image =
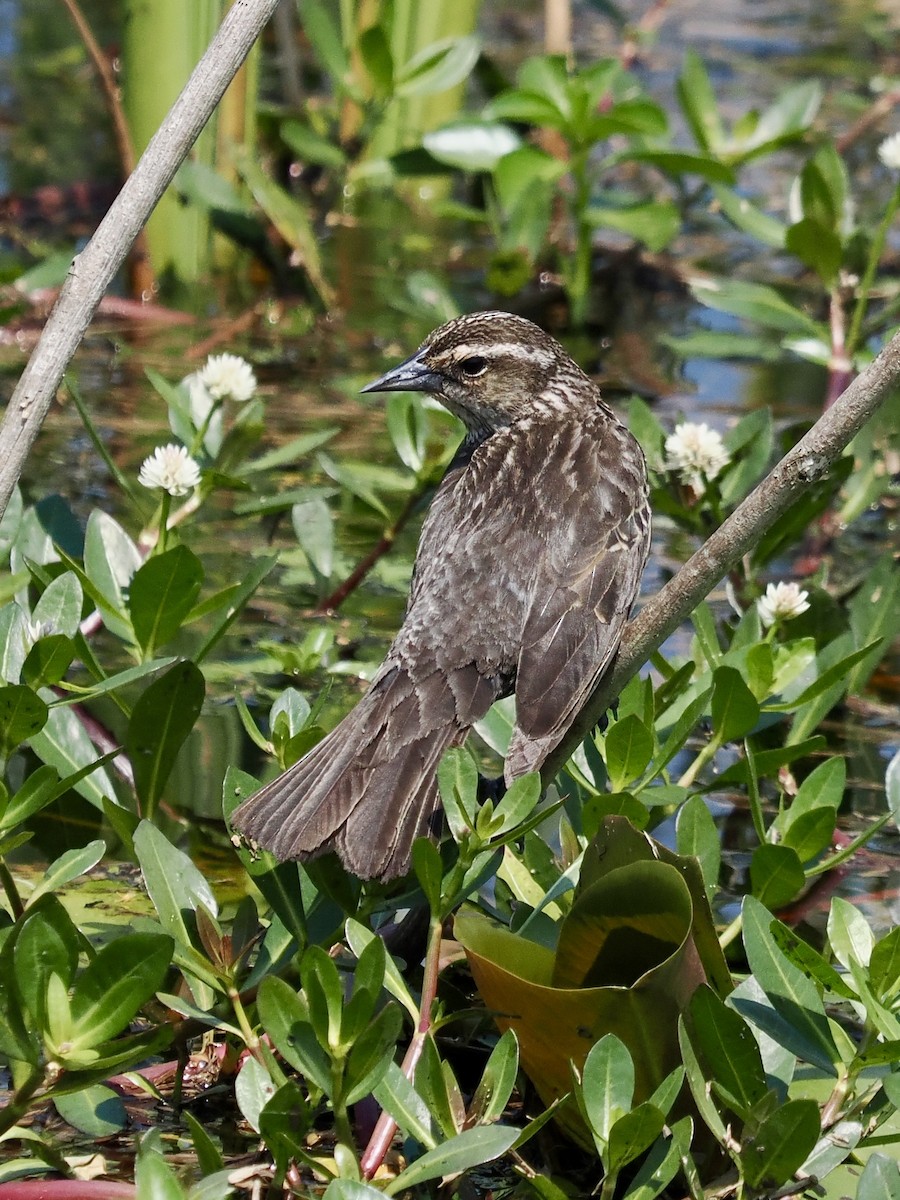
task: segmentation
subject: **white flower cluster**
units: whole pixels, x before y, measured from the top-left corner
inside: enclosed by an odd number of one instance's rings
[[[796,617],[809,610],[808,593],[800,588],[796,582],[785,583],[769,583],[764,595],[756,601],[757,609],[763,625],[768,628],[780,621],[785,621]]]
[[[677,473],[683,482],[690,485],[697,493],[702,495],[706,482],[714,479],[729,462],[730,458],[719,433],[703,423],[684,422],[676,426],[675,430],[665,441],[666,469]]]
[[[183,446],[172,443],[156,448],[152,454],[144,460],[139,473],[139,482],[144,486],[151,489],[162,489],[173,497],[185,495],[200,483],[200,467]]]
[[[884,166],[891,170],[900,171],[900,131],[888,137],[879,145],[877,153]]]
[[[257,388],[257,380],[249,362],[237,355],[225,353],[209,357],[197,377],[213,400],[230,400],[242,403],[252,398]]]

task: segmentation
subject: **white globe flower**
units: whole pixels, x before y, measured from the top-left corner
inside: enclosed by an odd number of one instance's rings
[[[900,131],[890,136],[879,145],[877,153],[882,163],[890,170],[900,171]]]
[[[156,448],[152,454],[144,460],[139,473],[139,482],[144,486],[151,489],[162,489],[172,496],[185,495],[200,483],[200,467],[183,446],[171,443]]]
[[[808,593],[795,582],[786,583],[769,583],[764,595],[756,601],[759,616],[764,626],[768,628],[777,622],[792,619],[807,611],[810,607],[808,600]]]
[[[701,495],[704,490],[706,481],[714,479],[729,462],[730,458],[720,434],[705,423],[684,422],[676,426],[675,430],[665,441],[666,466],[668,470],[676,472],[684,483],[688,484]]]
[[[241,356],[226,354],[210,356],[199,374],[200,381],[214,400],[230,399],[239,402],[244,402],[250,399],[256,391],[257,381],[251,366]]]

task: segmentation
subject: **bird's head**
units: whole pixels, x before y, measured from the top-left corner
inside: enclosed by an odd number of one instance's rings
[[[492,311],[470,314],[452,320],[430,333],[415,354],[366,387],[362,392],[419,391],[433,395],[449,410],[458,416],[472,433],[483,435],[510,424],[534,410],[536,402],[545,397],[565,404],[568,393],[567,383],[585,382],[586,377],[554,339],[533,322],[513,314]]]

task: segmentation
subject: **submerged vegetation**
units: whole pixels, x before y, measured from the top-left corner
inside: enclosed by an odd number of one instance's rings
[[[383,633],[407,588],[415,523],[460,440],[456,421],[416,395],[391,394],[383,406],[389,458],[353,457],[333,422],[312,421],[287,442],[273,435],[263,339],[231,342],[217,329],[213,354],[182,368],[147,367],[139,403],[169,428],[143,456],[114,449],[75,372],[65,386],[106,482],[103,496],[56,496],[33,469],[0,520],[0,747],[0,1046],[6,1091],[0,1113],[0,1183],[47,1176],[61,1199],[76,1178],[133,1179],[139,1196],[314,1195],[355,1200],[382,1195],[678,1197],[809,1195],[880,1200],[900,1190],[900,936],[830,889],[877,837],[895,850],[900,807],[894,644],[900,625],[900,588],[895,557],[898,393],[728,574],[723,594],[697,608],[682,636],[664,644],[552,781],[529,775],[487,800],[478,774],[496,775],[511,732],[515,702],[501,702],[439,769],[446,828],[438,842],[417,842],[412,874],[390,885],[355,880],[332,859],[281,864],[231,838],[228,817],[245,797],[319,741],[378,663]],[[309,341],[347,286],[324,232],[391,188],[405,198],[409,220],[472,232],[467,268],[480,302],[528,308],[539,280],[552,317],[588,362],[605,326],[601,278],[609,260],[691,293],[701,326],[666,338],[672,357],[817,364],[818,405],[826,409],[894,332],[900,296],[889,258],[900,191],[900,156],[877,115],[838,131],[823,114],[845,111],[818,79],[789,85],[763,108],[726,116],[702,55],[687,53],[670,96],[650,95],[625,38],[616,57],[532,55],[510,76],[477,39],[474,6],[458,5],[443,28],[411,20],[432,5],[304,2],[277,27],[278,70],[304,85],[244,109],[253,128],[184,166],[171,201],[216,230],[188,272],[264,273],[262,310],[275,322],[293,296]],[[649,461],[654,515],[673,571],[739,506],[810,423],[776,420],[763,402],[725,430],[658,411],[648,390],[620,404]],[[862,817],[847,813],[848,770],[828,720],[863,698],[894,730],[877,803]],[[391,287],[397,317],[420,334],[457,308],[449,273],[434,259]],[[28,296],[57,269],[44,244],[5,317],[13,326]],[[242,733],[195,751],[198,722],[225,711]],[[739,271],[696,249],[725,230],[742,246]],[[791,182],[778,200],[754,192],[761,164]],[[277,588],[294,598],[290,620],[259,623]],[[723,844],[724,814],[743,815],[737,846]],[[154,267],[178,296],[169,249]],[[802,922],[816,898],[828,914],[820,928]],[[228,545],[235,580],[222,585],[220,561]]]

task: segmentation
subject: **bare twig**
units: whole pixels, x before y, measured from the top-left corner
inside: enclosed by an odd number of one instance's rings
[[[626,627],[617,659],[564,738],[541,767],[543,780],[549,782],[595,725],[628,680],[673,631],[681,624],[737,561],[755,545],[764,531],[813,483],[823,477],[848,443],[900,384],[900,334],[896,334],[869,367],[853,381],[810,430],[656,596],[652,598]]]
[[[120,267],[139,232],[231,82],[280,0],[234,0],[217,34],[86,248],[73,261],[64,287],[27,366],[11,398],[0,431],[0,516],[4,511],[67,366],[79,344],[106,289]]]

